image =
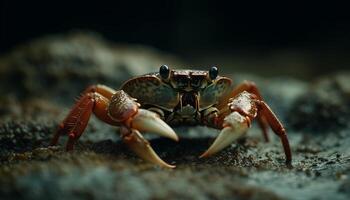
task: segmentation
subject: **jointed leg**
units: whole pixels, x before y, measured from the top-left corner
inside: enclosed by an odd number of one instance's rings
[[[74,106],[64,121],[60,124],[58,129],[55,134],[51,142],[51,145],[56,145],[60,136],[64,134],[68,134],[69,138],[66,147],[67,150],[73,150],[74,144],[79,138],[85,129],[88,123],[91,113],[93,113],[101,120],[109,124],[114,125],[118,124],[110,118],[107,113],[107,107],[109,103],[109,99],[112,95],[113,90],[104,86],[97,85],[90,87],[83,93],[81,97]]]
[[[274,132],[275,133],[280,137],[284,150],[286,158],[286,163],[287,165],[291,165],[292,157],[291,151],[289,143],[286,132],[283,126],[271,109],[265,102],[258,100],[256,101],[259,109],[262,114],[267,120],[267,121]]]
[[[110,100],[112,97],[114,93],[115,95],[116,90],[113,89],[107,86],[103,85],[93,85],[89,87],[82,93],[85,94],[89,93],[93,93],[95,92],[100,94],[106,98]]]

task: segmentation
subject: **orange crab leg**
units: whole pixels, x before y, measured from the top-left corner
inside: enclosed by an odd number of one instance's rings
[[[84,94],[96,92],[100,94],[110,100],[115,92],[117,91],[113,89],[104,85],[92,85],[86,89],[83,93]]]
[[[274,132],[274,133],[280,137],[284,150],[286,158],[286,163],[287,165],[291,165],[292,157],[291,151],[289,143],[285,129],[282,124],[278,119],[271,109],[264,101],[258,100],[256,102],[258,106],[258,107],[262,114],[267,120],[267,121]]]
[[[221,102],[218,106],[218,109],[223,111],[227,114],[231,113],[230,112],[227,108],[227,104],[229,99],[232,98],[233,98],[244,91],[246,91],[250,93],[255,95],[257,99],[263,101],[263,99],[255,83],[250,81],[244,81],[244,82],[240,84],[232,90],[232,92],[224,99],[228,99],[226,101],[225,100]],[[259,125],[262,130],[263,135],[266,142],[270,141],[269,140],[268,133],[268,123],[263,115],[262,116],[260,112],[258,112],[258,117],[257,115],[258,123]]]
[[[87,125],[91,115],[93,113],[101,120],[109,124],[114,125],[118,124],[108,116],[107,111],[109,100],[108,98],[111,98],[113,90],[104,86],[97,85],[89,87],[83,94],[81,98],[79,99],[63,122],[59,126],[51,142],[51,145],[56,145],[60,136],[67,132],[69,137],[66,148],[68,150],[73,150],[74,144],[79,138],[81,136]]]

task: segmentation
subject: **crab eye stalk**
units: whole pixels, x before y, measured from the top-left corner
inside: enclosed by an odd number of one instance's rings
[[[217,78],[218,74],[218,68],[214,66],[210,68],[209,72],[209,76],[211,80],[213,80]]]
[[[162,65],[159,70],[159,73],[162,79],[167,79],[169,76],[170,71],[168,66],[166,65]]]

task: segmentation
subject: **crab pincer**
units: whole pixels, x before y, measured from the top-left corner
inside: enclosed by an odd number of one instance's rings
[[[140,104],[137,103],[135,99],[131,97],[126,93],[122,89],[113,95],[109,104],[108,115],[115,121],[120,122],[121,126],[120,130],[123,140],[128,146],[132,150],[141,158],[155,164],[159,165],[163,167],[174,168],[175,166],[168,164],[164,161],[156,154],[148,141],[144,138],[140,132],[151,132],[157,134],[161,136],[167,137],[173,140],[178,141],[178,137],[172,128],[166,124],[163,120],[161,120],[157,114],[151,111],[139,108]]]
[[[234,141],[243,135],[249,127],[250,123],[246,117],[244,117],[237,112],[234,112],[229,115],[225,117],[223,124],[223,128],[213,143],[206,152],[203,153],[200,157],[200,158],[204,157],[208,157],[220,151],[231,144]]]
[[[266,126],[269,125],[275,133],[275,134],[279,136],[285,152],[286,160],[286,164],[290,166],[292,159],[291,151],[288,140],[286,132],[283,126],[267,104],[254,94],[244,91],[229,99],[229,100],[227,105],[229,109],[229,115],[224,115],[225,117],[222,121],[222,129],[218,136],[213,143],[206,152],[205,152],[199,157],[207,157],[212,155],[218,152],[228,146],[234,141],[238,138],[245,134],[247,130],[251,125],[252,120],[257,117],[262,116],[266,117]]]

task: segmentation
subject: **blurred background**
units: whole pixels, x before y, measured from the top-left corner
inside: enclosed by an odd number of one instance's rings
[[[25,2],[1,1],[0,48],[1,55],[8,52],[17,45],[50,34],[64,33],[74,30],[93,31],[99,33],[108,40],[116,43],[127,44],[147,45],[180,57],[192,66],[206,66],[214,64],[225,68],[268,76],[283,75],[289,75],[300,78],[308,79],[313,76],[325,74],[339,70],[347,69],[350,63],[349,53],[350,39],[350,14],[347,6],[319,2],[285,3],[238,2],[224,3],[204,0],[200,1],[191,1],[180,0],[176,1],[152,1],[135,2],[117,1],[111,4],[101,3],[51,1],[39,2]],[[189,66],[176,66],[182,68]]]

